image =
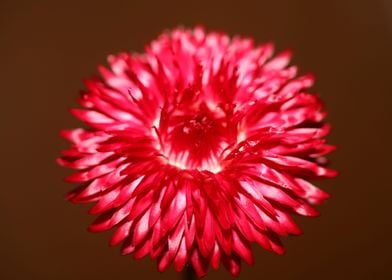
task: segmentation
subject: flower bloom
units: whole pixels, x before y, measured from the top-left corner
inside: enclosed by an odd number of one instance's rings
[[[241,260],[252,265],[251,243],[255,242],[266,249],[280,254],[284,252],[279,236],[301,233],[290,215],[317,216],[318,212],[312,207],[328,198],[328,194],[313,185],[309,180],[334,177],[336,172],[325,167],[325,156],[335,148],[324,141],[331,127],[323,122],[326,114],[318,96],[307,91],[314,81],[311,75],[297,76],[297,67],[289,66],[290,52],[286,51],[274,56],[272,44],[256,46],[250,38],[231,38],[221,33],[207,33],[199,27],[192,30],[178,29],[165,33],[146,47],[144,54],[119,53],[108,57],[109,68],[98,67],[102,77],[85,81],[87,90],[82,93],[79,101],[84,109],[72,109],[71,113],[90,127],[63,131],[62,135],[72,143],[72,147],[62,153],[59,164],[78,170],[65,180],[81,184],[67,196],[74,203],[96,203],[89,212],[99,215],[89,228],[93,233],[115,228],[110,244],[122,244],[122,253],[139,258],[149,255],[157,260],[158,270],[163,272],[172,262],[177,271],[181,271],[187,263],[191,264],[199,277],[205,275],[209,266],[217,270],[221,262],[234,276],[239,274]]]

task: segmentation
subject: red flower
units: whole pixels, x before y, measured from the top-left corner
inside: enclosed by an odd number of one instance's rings
[[[198,276],[204,276],[210,264],[216,270],[221,262],[234,276],[239,273],[241,260],[252,265],[251,243],[256,242],[266,249],[282,254],[284,250],[278,237],[301,233],[291,218],[291,213],[308,216],[317,216],[317,211],[310,205],[322,203],[329,196],[307,180],[333,177],[337,173],[322,166],[325,160],[324,156],[335,148],[325,143],[324,137],[328,132],[330,127],[322,122],[326,114],[319,97],[306,91],[314,82],[311,74],[296,78],[296,66],[288,66],[291,53],[287,51],[272,58],[273,46],[268,44],[255,47],[251,39],[233,38],[221,33],[205,33],[201,27],[193,30],[177,29],[163,34],[146,47],[146,54],[123,53],[109,56],[110,69],[99,67],[102,77],[86,81],[87,91],[83,92],[79,101],[85,109],[73,109],[72,113],[91,128],[62,131],[62,135],[73,143],[72,148],[63,152],[59,164],[79,170],[66,181],[83,183],[67,197],[75,203],[97,202],[89,212],[100,215],[89,228],[94,232],[116,228],[110,245],[122,243],[122,252],[140,258],[148,255],[157,260],[159,271],[164,271],[171,262],[177,271],[181,271],[187,263],[191,263]]]

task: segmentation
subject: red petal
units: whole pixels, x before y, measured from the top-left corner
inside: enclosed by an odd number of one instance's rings
[[[110,242],[110,245],[113,246],[117,245],[130,235],[130,229],[132,225],[133,221],[128,221],[118,227],[114,233]]]
[[[184,232],[184,226],[185,228],[184,222],[184,218],[180,220],[175,227],[171,232],[168,237],[168,250],[170,253],[170,259],[172,259],[176,256],[178,249],[179,251],[180,242],[182,241]]]
[[[278,70],[285,68],[288,64],[291,58],[292,54],[293,53],[289,50],[285,50],[287,51],[282,52],[276,56],[267,63],[265,64],[263,68],[265,71]]]
[[[134,225],[133,238],[132,242],[134,246],[136,246],[141,243],[148,234],[149,232],[148,221],[149,215],[149,211],[145,211],[147,212],[137,221],[135,221]]]
[[[202,256],[196,248],[194,248],[191,255],[191,262],[195,272],[197,276],[198,277],[200,278],[206,275],[208,267],[208,263],[205,263],[203,258]]]
[[[180,245],[178,249],[177,253],[174,259],[174,267],[177,272],[179,272],[183,270],[188,260],[188,254],[186,246],[185,237],[182,237],[181,240]]]
[[[164,251],[160,257],[159,256],[158,263],[158,271],[163,272],[167,269],[170,264],[170,255],[168,251]]]
[[[197,239],[199,246],[200,251],[203,257],[206,257],[210,255],[210,253],[214,246],[215,240],[215,229],[214,231],[215,225],[214,227],[215,222],[212,215],[208,209],[206,213],[205,221],[203,224],[203,231],[199,234],[197,234]]]
[[[211,258],[211,262],[210,262],[213,269],[218,270],[220,264],[221,254],[221,250],[217,242],[215,242],[215,243]]]
[[[223,263],[227,270],[235,277],[239,275],[241,269],[240,260],[237,256],[233,255],[231,256],[223,255],[222,260]]]
[[[249,242],[247,242],[244,238],[240,236],[240,234],[234,231],[233,234],[233,248],[236,253],[249,265],[253,265],[254,261]]]

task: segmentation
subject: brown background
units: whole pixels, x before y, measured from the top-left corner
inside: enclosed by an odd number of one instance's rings
[[[58,131],[64,127],[75,127],[80,124],[67,113],[67,108],[75,105],[75,99],[82,86],[81,79],[94,74],[96,65],[105,61],[105,55],[123,50],[142,51],[143,45],[163,30],[181,24],[189,26],[202,22],[208,29],[220,29],[232,34],[251,35],[259,42],[274,40],[279,49],[290,47],[295,51],[294,63],[299,64],[303,71],[313,71],[318,77],[316,89],[326,102],[334,128],[330,141],[339,145],[339,151],[332,155],[333,166],[342,172],[339,178],[320,184],[332,194],[333,198],[320,208],[322,215],[319,219],[297,218],[305,235],[283,239],[288,253],[281,258],[254,246],[256,265],[252,267],[244,265],[240,279],[392,279],[391,240],[392,236],[391,207],[392,188],[391,177],[391,119],[392,83],[391,70],[392,2],[388,0],[318,1],[158,1],[154,2],[142,1],[11,1],[0,0],[0,57],[1,143],[0,238],[1,242],[0,279],[171,279],[180,279],[172,267],[165,274],[159,274],[149,259],[135,261],[130,257],[121,257],[117,248],[106,247],[110,233],[93,235],[84,230],[93,218],[85,213],[88,207],[71,205],[64,200],[63,194],[73,187],[60,181],[69,172],[56,166],[54,160],[67,143],[58,137]],[[208,274],[207,279],[230,279],[229,274],[222,270]]]

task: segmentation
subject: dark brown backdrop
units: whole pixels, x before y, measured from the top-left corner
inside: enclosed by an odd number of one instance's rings
[[[1,228],[0,279],[15,279],[180,279],[172,268],[161,276],[149,260],[135,261],[130,257],[119,257],[118,248],[110,248],[106,246],[110,234],[90,234],[84,229],[93,218],[86,214],[87,207],[70,205],[63,198],[63,194],[72,187],[60,181],[68,172],[55,165],[54,160],[66,143],[57,136],[60,128],[80,125],[67,113],[67,108],[74,105],[79,90],[82,86],[81,79],[95,73],[96,64],[105,62],[105,55],[123,50],[142,51],[143,45],[157,35],[163,29],[182,24],[189,26],[202,22],[208,29],[220,29],[232,34],[251,35],[258,41],[274,40],[279,49],[290,47],[294,49],[294,63],[300,64],[302,71],[313,71],[318,77],[316,88],[326,102],[334,128],[330,141],[339,145],[339,151],[332,156],[333,166],[341,171],[340,178],[320,184],[334,196],[320,208],[322,216],[316,219],[298,218],[305,235],[283,239],[288,251],[285,256],[279,257],[255,247],[255,267],[244,266],[240,279],[392,279],[391,266],[391,199],[392,193],[391,172],[391,67],[392,5],[389,0],[349,1],[171,1],[60,1],[29,1],[1,0],[0,4],[1,184],[0,198]],[[224,270],[209,273],[206,279],[229,279],[229,275]]]

